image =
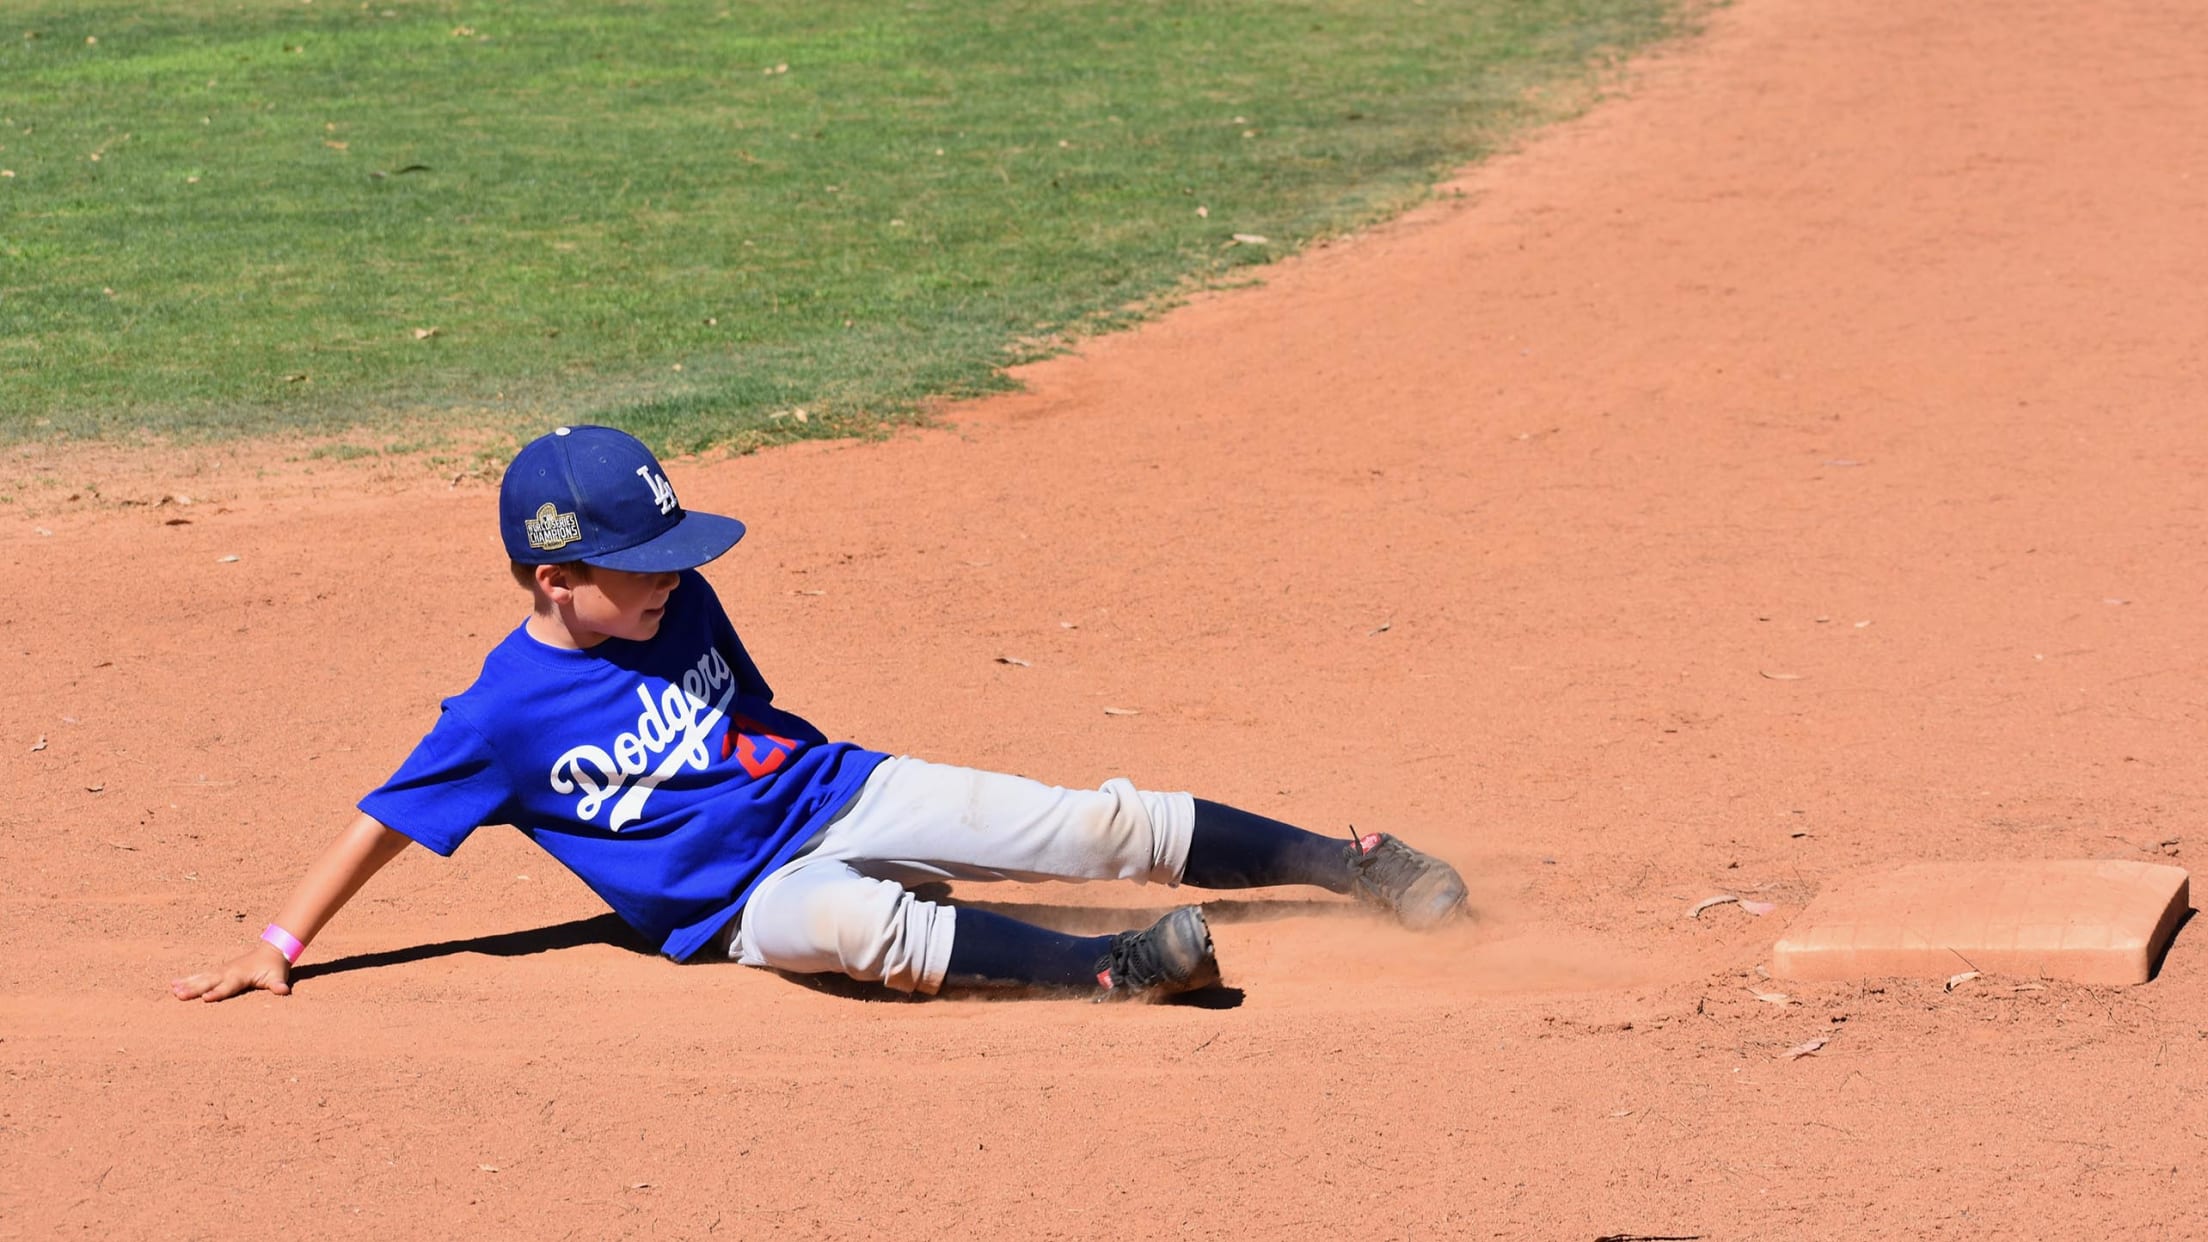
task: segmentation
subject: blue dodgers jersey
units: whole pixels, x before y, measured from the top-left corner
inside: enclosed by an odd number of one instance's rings
[[[687,958],[732,917],[755,884],[791,856],[857,793],[884,754],[829,741],[810,722],[772,706],[772,692],[741,644],[708,582],[688,570],[671,596],[658,634],[644,643],[611,638],[582,652],[549,647],[518,628],[490,652],[474,685],[444,703],[439,720],[389,781],[358,803],[363,813],[447,856],[480,824],[512,824],[581,878],[624,919],[676,959]]]

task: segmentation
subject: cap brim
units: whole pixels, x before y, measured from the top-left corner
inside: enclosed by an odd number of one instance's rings
[[[744,536],[746,528],[740,521],[724,516],[687,511],[678,523],[661,534],[641,544],[612,553],[584,558],[584,563],[596,567],[625,572],[652,573],[690,569],[712,561],[726,552]]]

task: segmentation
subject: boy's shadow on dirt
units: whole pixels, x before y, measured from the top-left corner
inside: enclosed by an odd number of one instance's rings
[[[973,900],[952,896],[949,884],[929,883],[910,886],[919,899],[963,909],[968,908],[995,913],[1072,935],[1098,935],[1145,928],[1182,904],[1200,904],[1207,922],[1215,925],[1262,922],[1309,917],[1370,919],[1371,911],[1348,900],[1283,899],[1261,900],[1227,898],[1153,907],[1107,907],[1080,905]]]
[[[1079,993],[1044,989],[1001,988],[965,989],[947,987],[934,996],[906,993],[836,974],[799,974],[775,972],[788,982],[823,995],[870,1003],[933,1004],[952,1002],[1094,1002],[1093,990]],[[1138,1003],[1175,1007],[1217,1010],[1238,1008],[1245,999],[1244,990],[1222,984]]]
[[[297,967],[291,975],[294,982],[356,970],[402,965],[460,953],[475,953],[498,957],[516,957],[593,945],[609,945],[643,956],[656,956],[656,951],[616,915],[608,914],[531,929],[498,933],[347,956]]]

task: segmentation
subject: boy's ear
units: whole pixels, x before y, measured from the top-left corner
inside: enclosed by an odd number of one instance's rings
[[[566,566],[562,564],[537,564],[532,571],[537,587],[546,595],[556,600],[564,600],[573,591],[573,582]]]

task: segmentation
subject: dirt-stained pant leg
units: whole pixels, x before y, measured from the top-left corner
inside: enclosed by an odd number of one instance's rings
[[[883,762],[850,808],[827,830],[816,847],[768,876],[747,901],[731,948],[738,961],[796,972],[839,972],[904,990],[936,991],[949,962],[956,910],[917,899],[902,885],[927,880],[1124,880],[1178,884],[1185,863],[1195,812],[1190,794],[1141,791],[1122,778],[1094,790],[1069,790],[1020,777],[899,757]]]

